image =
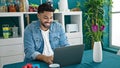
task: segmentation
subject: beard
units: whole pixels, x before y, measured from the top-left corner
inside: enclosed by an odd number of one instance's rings
[[[43,27],[48,29],[49,27],[50,29],[51,22],[43,22],[45,23],[41,23],[41,24]]]

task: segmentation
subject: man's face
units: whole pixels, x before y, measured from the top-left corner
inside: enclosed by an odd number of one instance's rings
[[[50,26],[53,20],[53,12],[44,11],[43,13],[39,13],[38,16],[39,19],[41,23],[40,28],[41,26],[41,29],[45,30],[49,29]]]

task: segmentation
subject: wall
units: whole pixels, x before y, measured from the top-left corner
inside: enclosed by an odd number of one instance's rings
[[[69,6],[69,9],[72,9],[72,8],[76,7],[76,2],[79,1],[81,5],[80,8],[83,13],[83,16],[84,16],[84,3],[86,0],[68,0],[68,6]],[[109,21],[106,21],[107,24],[107,26],[105,27],[105,32],[107,33],[107,35],[104,35],[104,37],[103,37],[103,41],[104,42],[103,45],[104,45],[104,47],[108,47],[109,46]],[[40,0],[29,0],[29,2],[30,4],[41,4]],[[59,0],[53,0],[53,6],[54,8],[58,9],[58,2]],[[109,9],[108,6],[104,7],[106,12],[104,16],[105,18],[110,18],[108,17],[108,11],[109,11]],[[86,42],[83,43],[87,46],[86,49],[89,49],[91,47],[91,44],[86,44]],[[85,36],[83,37],[83,40],[88,39]],[[46,0],[42,0],[43,3],[46,2]],[[85,18],[82,19],[85,20]],[[83,24],[84,24],[84,21],[83,21]],[[3,35],[0,33],[0,35]],[[0,21],[2,21],[1,19]],[[26,20],[25,21],[26,22]],[[1,31],[1,29],[0,30]],[[35,17],[34,17],[35,18]],[[32,19],[32,18],[31,18]],[[84,34],[83,34],[84,35]]]
[[[81,2],[81,3],[85,1],[86,0],[68,0],[69,9],[76,7],[76,3],[77,1]],[[35,4],[41,4],[40,0],[29,0],[29,3],[32,4],[32,3]],[[53,0],[53,7],[58,9],[58,4],[59,0]],[[46,2],[48,0],[42,0],[42,3]]]
[[[104,18],[106,18],[107,19],[105,23],[106,23],[106,26],[105,26],[105,35],[103,36],[103,43],[102,43],[104,47],[109,47],[109,23],[110,23],[109,11],[110,11],[109,7],[108,6],[104,6],[104,9],[105,9],[105,14],[104,14]],[[68,6],[69,6],[69,9],[72,9],[72,8],[76,7],[76,2],[79,1],[81,6],[80,6],[81,11],[83,12],[83,16],[82,17],[83,17],[83,25],[84,25],[84,20],[86,19],[84,18],[84,2],[88,0],[68,0]],[[58,9],[58,2],[59,2],[59,0],[53,0],[53,7]],[[36,4],[40,4],[40,0],[29,0],[30,3],[36,3]],[[91,44],[87,44],[85,41],[84,44],[87,46],[86,49],[88,49],[91,48]],[[87,39],[86,36],[84,36],[83,40]],[[46,0],[42,0],[43,2],[46,2]],[[109,2],[109,0],[105,0],[105,1]],[[85,35],[85,34],[82,34]],[[84,33],[84,32],[83,32]]]

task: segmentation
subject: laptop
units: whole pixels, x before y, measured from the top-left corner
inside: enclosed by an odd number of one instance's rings
[[[82,60],[82,56],[84,51],[84,44],[80,44],[80,45],[69,46],[58,48],[57,47],[54,51],[54,58],[53,62],[56,63],[60,64],[61,67],[67,66],[75,64],[80,64]]]

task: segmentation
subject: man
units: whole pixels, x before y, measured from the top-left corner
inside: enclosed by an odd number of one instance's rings
[[[52,62],[53,60],[53,54],[54,56],[53,50],[58,47],[61,47],[69,45],[67,39],[66,34],[65,36],[65,31],[63,29],[61,24],[53,21],[53,16],[54,8],[48,3],[44,3],[38,7],[38,13],[37,15],[39,20],[30,24],[25,28],[24,37],[24,47],[25,57],[25,61],[36,60],[43,61],[49,64],[50,64],[54,63]]]

